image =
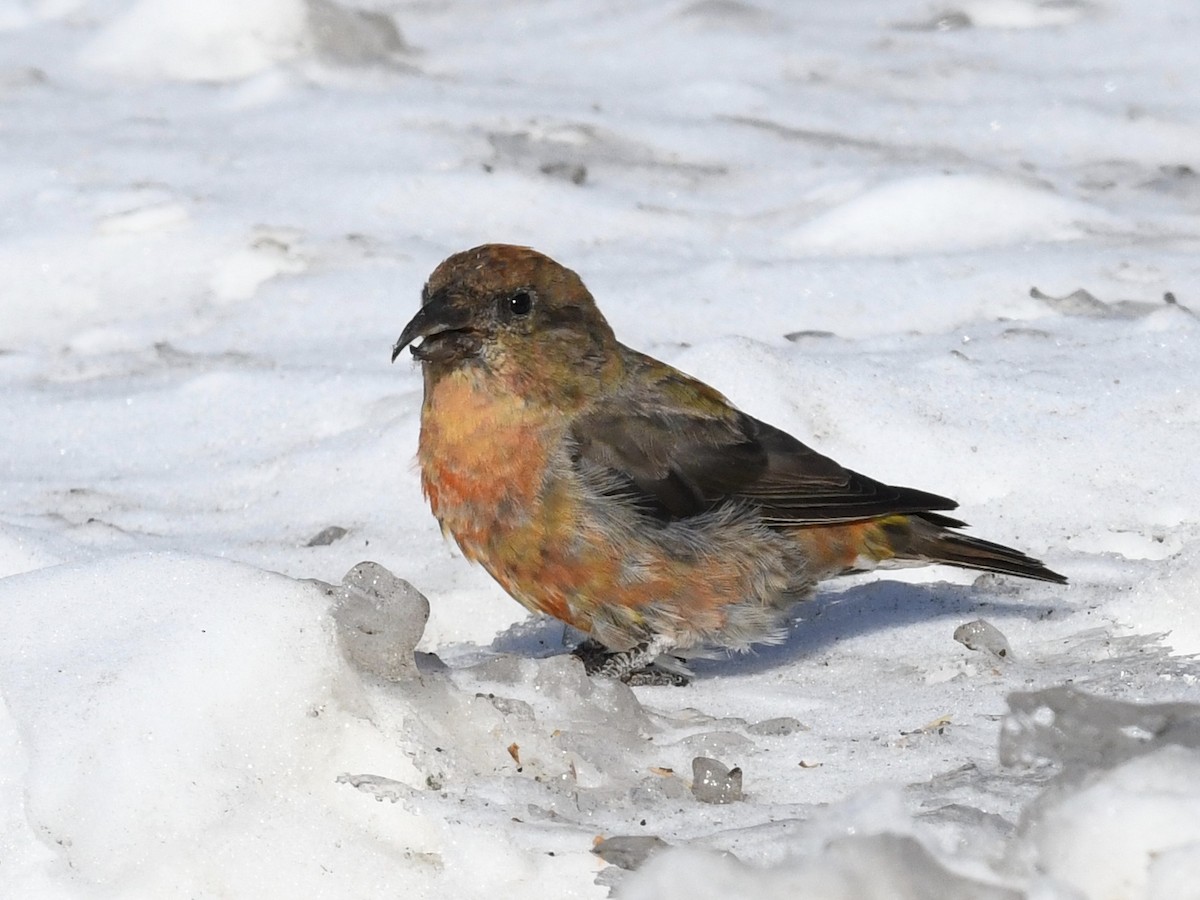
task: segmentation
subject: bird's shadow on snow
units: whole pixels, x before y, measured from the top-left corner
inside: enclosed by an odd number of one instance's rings
[[[979,618],[1036,620],[1053,613],[1058,606],[1024,600],[1026,586],[985,577],[972,586],[943,583],[917,584],[885,580],[873,581],[838,590],[826,590],[792,608],[785,640],[775,645],[758,644],[748,653],[722,654],[714,658],[696,658],[688,664],[698,677],[745,675],[783,667],[802,659],[815,657],[844,640],[868,634],[894,631],[898,641],[905,626],[937,619],[947,620],[947,641],[958,625]],[[533,617],[517,623],[496,636],[488,651],[530,658],[542,658],[568,652],[584,638],[582,634],[549,617]]]
[[[824,591],[793,608],[787,639],[775,645],[757,645],[748,653],[723,655],[717,658],[693,661],[691,667],[698,677],[749,674],[787,666],[799,660],[816,657],[842,641],[869,634],[894,632],[896,641],[903,641],[902,632],[906,626],[937,620],[947,620],[946,638],[951,641],[954,630],[960,625],[979,618],[1036,620],[1053,613],[1056,607],[1048,604],[1020,600],[1022,588],[999,585],[997,591],[978,585],[955,585],[947,583],[914,584],[881,580],[854,586],[838,591]]]

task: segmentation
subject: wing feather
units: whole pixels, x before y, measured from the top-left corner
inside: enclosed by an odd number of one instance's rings
[[[914,489],[888,485],[847,469],[784,432],[735,409],[711,388],[655,361],[657,379],[634,379],[638,392],[628,391],[598,406],[577,421],[571,433],[579,464],[605,469],[610,483],[617,484],[619,493],[649,513],[665,520],[695,515],[734,499],[758,505],[765,521],[780,527],[853,521],[882,516],[955,509],[954,500]],[[937,515],[938,523],[961,525],[956,520]]]

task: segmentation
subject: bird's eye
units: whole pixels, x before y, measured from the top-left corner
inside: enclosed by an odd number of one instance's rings
[[[533,298],[529,292],[523,290],[515,293],[508,298],[507,303],[508,312],[516,316],[525,316],[530,312],[533,304]]]

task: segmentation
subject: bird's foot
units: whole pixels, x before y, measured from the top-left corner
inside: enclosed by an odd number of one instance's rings
[[[690,677],[686,674],[664,668],[656,664],[649,664],[620,676],[620,680],[632,687],[639,686],[665,686],[684,687],[690,684]]]
[[[571,653],[582,661],[587,675],[618,679],[632,686],[685,686],[690,683],[690,678],[683,672],[674,671],[656,664],[655,660],[665,651],[665,645],[657,640],[643,642],[625,651],[611,651],[598,641],[588,637],[576,647]]]

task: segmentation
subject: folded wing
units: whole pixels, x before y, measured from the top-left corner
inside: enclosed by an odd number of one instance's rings
[[[717,392],[671,369],[648,391],[642,386],[641,396],[622,396],[598,407],[577,422],[572,434],[579,464],[606,469],[620,494],[651,514],[667,520],[695,515],[729,500],[744,500],[759,507],[765,521],[777,527],[844,522],[895,514],[922,513],[935,524],[957,527],[958,521],[931,511],[953,509],[958,505],[950,499],[914,489],[888,485],[851,471],[784,432],[727,405]]]

